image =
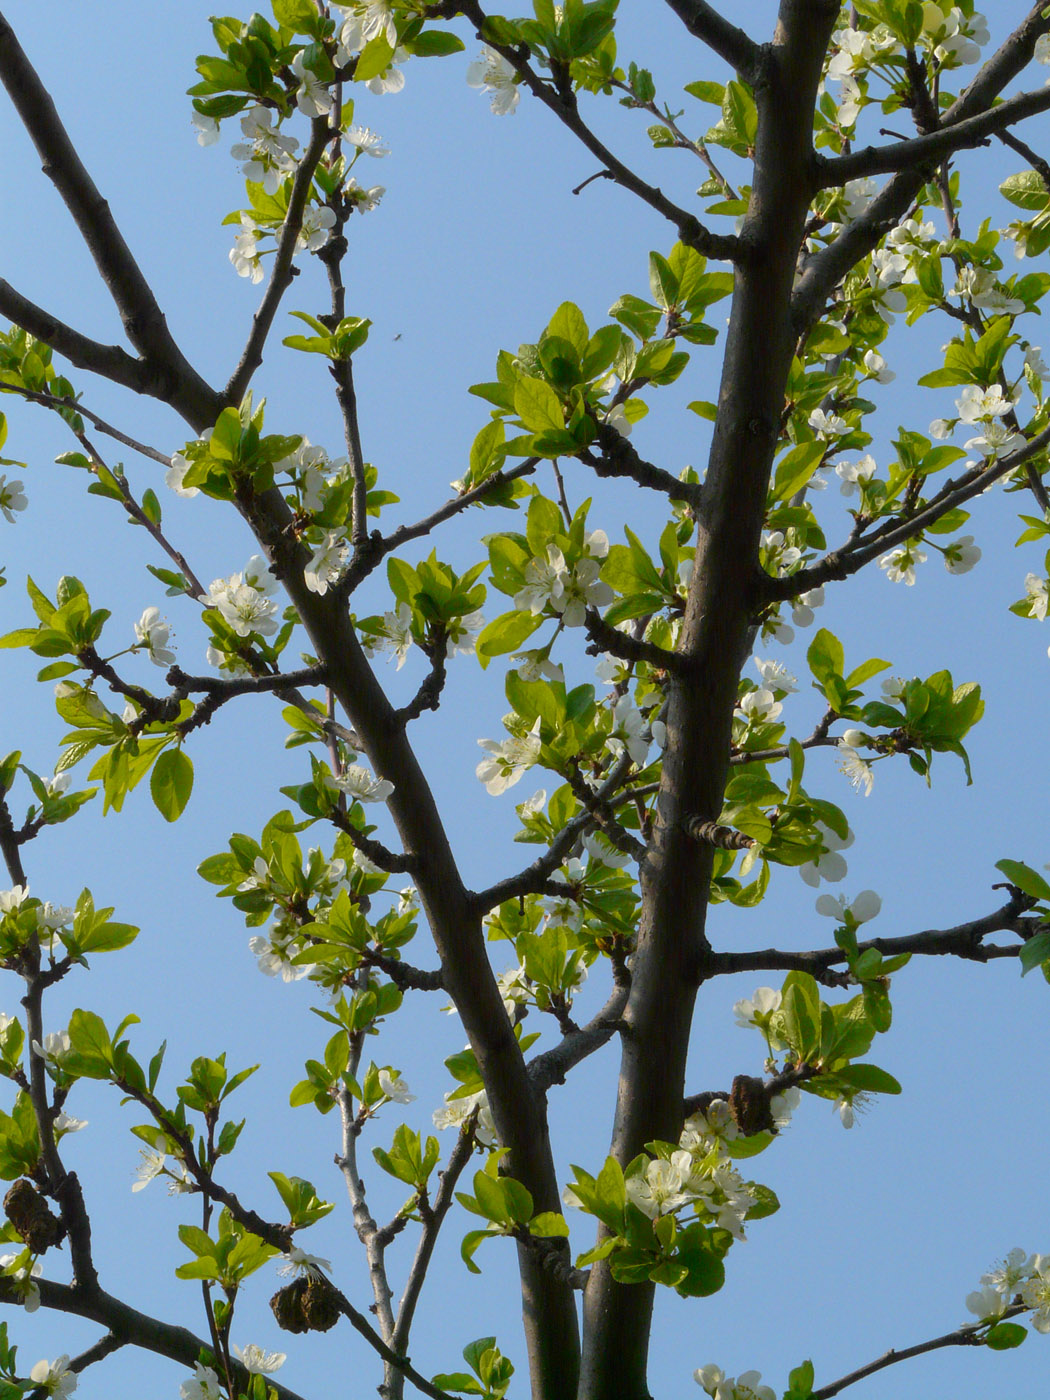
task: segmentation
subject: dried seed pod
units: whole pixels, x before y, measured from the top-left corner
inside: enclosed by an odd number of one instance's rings
[[[270,1306],[280,1329],[294,1333],[302,1333],[309,1330],[309,1325],[304,1315],[302,1298],[307,1282],[305,1278],[298,1278],[274,1294],[270,1301]]]
[[[323,1332],[331,1329],[339,1319],[340,1311],[337,1290],[323,1274],[311,1271],[305,1278],[306,1287],[302,1295],[302,1307],[303,1315],[309,1329]]]
[[[59,1244],[65,1234],[65,1226],[52,1212],[46,1201],[28,1179],[23,1178],[16,1181],[8,1191],[3,1202],[5,1212],[13,1227],[34,1254],[42,1254],[48,1249]]]
[[[326,1331],[335,1325],[340,1315],[337,1290],[320,1272],[311,1271],[272,1295],[270,1305],[279,1326],[288,1332]]]
[[[763,1131],[775,1132],[766,1085],[762,1079],[739,1074],[733,1080],[729,1100],[730,1110],[741,1134],[746,1137]]]

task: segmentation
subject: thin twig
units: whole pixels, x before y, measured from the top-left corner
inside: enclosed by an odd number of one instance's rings
[[[950,1346],[983,1345],[983,1338],[977,1334],[990,1325],[988,1320],[964,1325],[952,1332],[919,1344],[899,1350],[892,1349],[880,1357],[833,1382],[812,1392],[811,1400],[829,1400],[849,1386],[889,1366],[935,1350]],[[1024,1304],[1017,1303],[1007,1306],[995,1321],[1006,1319],[1017,1315],[1027,1310]]]
[[[138,441],[112,425],[84,405],[79,400],[67,397],[59,397],[44,392],[31,390],[21,385],[5,382],[0,384],[0,392],[10,392],[20,394],[28,401],[53,410],[71,410],[86,419],[99,431],[142,455],[168,468],[171,464],[170,455]]]
[[[270,278],[262,300],[254,316],[250,333],[237,366],[224,391],[225,402],[236,405],[241,402],[255,372],[262,362],[265,344],[281,301],[295,274],[293,258],[313,177],[326,145],[332,136],[326,115],[312,120],[310,141],[299,162],[292,184],[287,210],[278,240]]]

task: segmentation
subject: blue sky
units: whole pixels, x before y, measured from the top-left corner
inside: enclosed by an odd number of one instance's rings
[[[693,1368],[714,1361],[730,1375],[755,1367],[776,1388],[803,1357],[815,1358],[818,1386],[883,1352],[959,1326],[978,1276],[1013,1245],[1050,1251],[1038,1171],[1048,1148],[1043,1044],[1047,985],[1007,961],[984,967],[928,961],[911,965],[894,982],[895,1026],[872,1053],[905,1087],[845,1132],[821,1100],[806,1100],[789,1132],[754,1167],[784,1206],[731,1252],[726,1289],[702,1303],[663,1298],[654,1329],[652,1388],[657,1397],[691,1393]],[[364,173],[388,186],[383,205],[353,227],[347,308],[375,323],[356,369],[366,455],[403,502],[383,523],[414,519],[445,498],[487,413],[465,386],[491,377],[497,351],[535,338],[562,299],[576,300],[594,327],[621,293],[647,294],[647,252],[673,243],[670,227],[604,180],[571,194],[596,165],[534,102],[499,120],[464,80],[466,55],[411,63],[399,97],[359,96],[356,119],[380,132],[394,153]],[[287,1106],[288,1090],[324,1042],[304,984],[287,987],[257,974],[242,923],[192,872],[234,830],[256,833],[306,767],[302,751],[285,752],[278,704],[261,699],[228,706],[192,743],[198,785],[184,820],[169,828],[140,791],[117,816],[90,809],[25,852],[33,893],[68,904],[84,884],[143,931],[134,947],[66,980],[47,1003],[49,1030],[86,1004],[112,1023],[131,1010],[143,1017],[133,1042],[147,1057],[166,1036],[171,1074],[197,1054],[228,1050],[231,1065],[263,1064],[239,1095],[248,1122],[230,1179],[264,1214],[278,1207],[266,1170],[308,1176],[340,1209],[302,1242],[336,1261],[338,1282],[358,1306],[367,1306],[367,1281],[333,1158],[335,1122]],[[884,910],[873,930],[887,936],[954,924],[997,908],[994,862],[1006,855],[1040,867],[1050,856],[1046,836],[1047,634],[1007,613],[1042,551],[1015,548],[1017,501],[995,494],[977,502],[972,526],[985,555],[973,573],[953,579],[932,558],[910,590],[874,574],[831,589],[819,622],[843,636],[849,658],[884,656],[901,676],[947,668],[985,687],[987,715],[972,737],[973,788],[951,758],[937,761],[932,793],[903,765],[880,764],[872,797],[855,795],[826,754],[812,759],[813,788],[844,806],[857,837],[843,891],[879,890]],[[194,54],[213,48],[204,3],[144,6],[120,0],[104,5],[13,4],[8,11],[166,311],[175,336],[211,381],[227,377],[260,292],[233,274],[222,217],[244,200],[228,140],[201,151],[188,124]],[[51,462],[71,444],[45,416],[6,400],[9,456],[25,460],[30,509],[0,535],[9,585],[0,592],[0,630],[25,623],[24,573],[49,590],[63,572],[81,576],[97,605],[111,607],[114,651],[150,603],[170,612],[182,666],[203,669],[203,643],[190,606],[172,607],[143,565],[162,562],[108,503],[83,494],[85,478]],[[148,1311],[201,1328],[197,1289],[172,1277],[184,1253],[173,1232],[188,1208],[155,1186],[131,1195],[137,1147],[125,1129],[141,1119],[96,1085],[83,1084],[68,1105],[91,1126],[66,1146],[92,1209],[105,1287]],[[501,737],[502,673],[457,662],[440,714],[418,721],[418,740],[468,881],[484,885],[524,863],[512,810],[542,779],[491,799],[474,777],[478,737]],[[8,111],[0,276],[92,336],[118,341],[121,325],[33,151]],[[464,1219],[451,1218],[419,1316],[412,1359],[424,1373],[456,1369],[461,1345],[490,1332],[524,1372],[511,1248],[487,1244],[476,1281],[457,1262]],[[854,1388],[858,1400],[894,1391],[898,1399],[1039,1393],[1047,1345],[1035,1335],[1017,1353],[940,1352]],[[282,317],[256,384],[273,430],[305,434],[338,456],[341,429],[321,360],[279,350]],[[305,1396],[325,1394],[350,1362],[370,1388],[371,1360],[344,1328],[303,1342],[279,1334],[266,1306],[272,1269],[247,1294],[235,1338],[289,1351],[280,1379]],[[449,1083],[440,1061],[463,1043],[458,1023],[418,996],[369,1052],[402,1069],[419,1098],[405,1116],[423,1129]],[[715,115],[676,95],[686,81],[725,74],[691,43],[663,5],[625,6],[620,56],[653,67],[659,88],[699,133]],[[644,456],[674,471],[704,462],[708,430],[684,404],[715,396],[718,349],[698,349],[682,382],[655,395],[635,439]],[[780,871],[758,911],[714,910],[711,936],[722,947],[826,946],[831,928],[794,872]],[[157,465],[127,458],[132,484],[162,492],[166,524],[205,581],[243,567],[253,544],[231,511],[163,493]],[[759,1040],[733,1027],[731,1005],[769,975],[710,984],[698,1004],[689,1088],[716,1088],[762,1065]],[[898,380],[877,390],[876,455],[902,423],[918,429],[951,410],[951,392],[915,388],[948,330],[898,327],[884,349]],[[616,1079],[612,1045],[551,1096],[558,1160],[597,1167],[604,1158]],[[0,745],[49,773],[62,727],[28,653],[5,652]],[[584,105],[600,130],[680,203],[691,200],[698,174],[683,156],[651,152],[643,118],[608,103]],[[79,1393],[121,1400],[176,1393],[182,1376],[168,1362],[125,1351],[85,1375]],[[618,540],[625,520],[654,542],[661,524],[652,502],[633,487],[599,485],[570,463],[565,478],[574,504],[593,494],[591,522]],[[168,453],[189,434],[165,409],[72,374],[89,407]],[[23,1363],[89,1345],[97,1330],[71,1319],[9,1317]],[[970,228],[991,208],[996,182],[1020,164],[996,146],[965,165],[979,172],[962,214]],[[504,521],[474,512],[435,543],[457,568],[480,559],[478,537]],[[305,265],[286,308],[324,309],[320,269]],[[807,734],[821,707],[803,693],[788,710],[794,732]],[[377,1218],[402,1201],[375,1169],[369,1179]],[[410,694],[421,672],[379,664],[397,696]],[[1028,7],[1006,0],[994,8],[993,41]],[[765,31],[773,6],[742,7],[754,34]],[[835,490],[826,512],[832,541],[846,532]],[[397,1120],[388,1109],[367,1145],[387,1145]],[[359,604],[362,614],[388,606],[380,579]],[[780,657],[802,675],[805,635]],[[0,1009],[15,1012],[19,987],[9,978]],[[145,662],[128,664],[146,685],[159,679]],[[581,681],[594,663],[581,655],[571,663]],[[413,956],[430,965],[422,932]],[[586,1006],[605,993],[597,973]],[[1025,134],[1038,147],[1046,119]]]

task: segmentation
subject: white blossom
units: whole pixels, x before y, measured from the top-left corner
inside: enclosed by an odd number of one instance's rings
[[[1014,400],[1004,395],[1002,388],[998,383],[984,389],[978,385],[969,384],[964,386],[956,402],[960,420],[965,423],[971,423],[1002,416],[1009,412],[1013,406]]]
[[[335,211],[325,205],[310,204],[304,211],[299,232],[296,241],[296,250],[314,252],[325,246],[329,240],[336,221]]]
[[[518,782],[526,770],[537,761],[541,749],[540,726],[541,721],[538,717],[529,732],[522,736],[513,736],[502,742],[487,740],[478,740],[478,744],[490,755],[477,765],[476,775],[491,795],[498,795]]]
[[[968,1294],[965,1301],[967,1309],[982,1321],[994,1320],[1002,1316],[1009,1300],[995,1288],[985,1285],[978,1290]]]
[[[267,194],[274,195],[283,179],[295,169],[294,153],[299,144],[296,138],[283,135],[278,128],[272,126],[272,113],[268,108],[256,105],[241,117],[241,128],[248,141],[232,146],[231,153],[236,160],[244,161],[242,172],[249,181],[261,183]]]
[[[982,551],[974,543],[974,537],[970,535],[960,537],[945,547],[944,556],[945,567],[951,574],[963,574],[970,571],[980,559]]]
[[[761,678],[764,687],[771,691],[779,691],[786,694],[798,692],[798,680],[783,664],[773,659],[765,659],[755,656],[753,660]]]
[[[348,543],[344,535],[337,531],[329,531],[324,536],[320,543],[314,547],[311,557],[304,570],[304,582],[309,590],[323,596],[330,586],[336,583],[343,572],[349,552]]]
[[[277,1352],[271,1353],[252,1343],[248,1343],[243,1349],[234,1345],[233,1350],[239,1358],[247,1371],[253,1374],[270,1374],[278,1370],[284,1363],[286,1359],[286,1354]]]
[[[326,776],[326,784],[343,792],[354,800],[366,803],[386,801],[394,790],[394,784],[388,780],[378,779],[364,766],[359,764],[350,764],[341,773],[332,777]]]
[[[134,625],[134,629],[138,646],[145,648],[151,662],[162,667],[169,667],[175,663],[175,654],[167,645],[170,633],[170,627],[167,621],[161,618],[158,607],[147,607]]]
[[[380,1087],[384,1095],[392,1101],[401,1104],[407,1104],[415,1100],[416,1095],[410,1092],[407,1082],[397,1074],[388,1068],[379,1070],[378,1078]]]
[[[822,822],[817,821],[816,828],[826,850],[799,867],[799,873],[804,882],[813,887],[818,887],[822,879],[835,884],[843,879],[847,872],[847,862],[840,852],[851,847],[855,839],[853,832],[848,830],[845,838],[840,837]]]
[[[220,134],[219,122],[214,118],[193,110],[191,114],[191,122],[196,131],[197,143],[203,147],[209,146],[218,141]]]
[[[818,407],[809,414],[808,424],[820,438],[827,440],[848,434],[851,430],[847,421],[835,414],[829,414]]]
[[[1046,620],[1050,603],[1050,583],[1045,579],[1033,573],[1028,573],[1025,580],[1025,587],[1028,598],[1029,616],[1041,621]]]
[[[874,458],[869,453],[855,462],[840,462],[835,464],[835,471],[841,482],[840,490],[842,495],[848,497],[869,483],[877,472],[877,465]]]
[[[774,722],[781,714],[784,705],[775,699],[771,690],[761,688],[746,693],[738,702],[737,709],[742,712],[748,725]]]
[[[332,1270],[331,1260],[312,1255],[293,1245],[282,1258],[282,1262],[278,1267],[278,1274],[285,1276],[304,1276],[317,1275],[323,1270]]]
[[[870,796],[874,781],[874,773],[871,763],[859,755],[854,748],[840,745],[840,754],[839,769],[848,779],[853,787],[859,791],[863,790],[864,796]]]
[[[0,1256],[0,1272],[4,1273],[6,1283],[17,1286],[21,1296],[21,1304],[27,1313],[36,1312],[40,1305],[40,1289],[34,1280],[43,1274],[43,1262],[34,1258],[31,1269],[24,1264],[10,1272],[12,1266],[21,1255],[17,1253],[6,1253]]]
[[[512,113],[518,105],[520,95],[517,84],[517,76],[513,67],[504,57],[486,45],[477,59],[467,67],[467,81],[470,86],[479,89],[491,97],[491,109],[494,114],[501,115]]]
[[[391,651],[397,658],[396,670],[400,670],[406,661],[408,652],[413,644],[411,628],[413,614],[409,604],[403,602],[398,604],[396,611],[385,613],[383,620],[384,632],[367,640],[366,648],[369,652],[380,651]]]
[[[375,132],[367,127],[352,125],[343,136],[346,143],[357,148],[361,153],[376,158],[382,158],[390,155],[390,148],[383,144],[382,138]]]
[[[326,83],[311,69],[305,63],[302,49],[294,58],[290,66],[299,81],[300,85],[296,94],[296,104],[300,112],[312,120],[327,115],[333,108],[334,98]]]
[[[1029,346],[1024,355],[1024,362],[1026,366],[1035,377],[1041,380],[1050,376],[1050,367],[1043,361],[1041,347]],[[1041,38],[1050,38],[1050,36],[1045,35]]]
[[[814,620],[814,610],[824,604],[824,589],[822,585],[797,596],[792,603],[792,618],[797,627],[808,627]]]
[[[645,736],[646,725],[645,718],[632,702],[629,696],[622,696],[613,706],[613,715],[614,723],[608,746],[615,752],[621,752],[626,749],[635,765],[643,767],[646,761],[650,740]]]
[[[180,1386],[180,1400],[222,1400],[219,1377],[212,1368],[195,1362],[194,1375]]]
[[[1050,1256],[1036,1255],[1032,1263],[1033,1275],[1024,1282],[1020,1290],[1022,1301],[1033,1310],[1030,1320],[1035,1330],[1043,1334],[1050,1333]]]
[[[65,1397],[71,1395],[78,1387],[78,1375],[69,1369],[70,1359],[69,1354],[63,1354],[51,1362],[44,1360],[37,1362],[30,1372],[30,1379],[36,1386],[41,1387],[46,1395],[56,1397]]]
[[[782,993],[777,989],[766,987],[758,987],[750,999],[742,999],[733,1004],[733,1008],[737,1025],[744,1028],[761,1027],[759,1018],[765,1020],[780,1007],[782,1000]]]
[[[21,481],[13,480],[9,482],[4,474],[0,474],[0,511],[9,523],[14,523],[14,513],[24,510],[28,504]]]
[[[881,910],[881,897],[873,890],[863,890],[853,901],[848,902],[845,895],[832,896],[829,892],[819,896],[815,904],[816,911],[823,916],[830,917],[841,923],[845,923],[847,914],[858,924],[867,922],[877,917]]]
[[[925,562],[927,557],[926,552],[914,545],[909,545],[896,548],[879,559],[879,565],[886,573],[889,580],[893,582],[902,582],[907,586],[914,585],[916,577],[915,570],[917,565]]]
[[[280,976],[281,980],[288,983],[302,979],[312,970],[312,965],[293,963],[288,955],[290,950],[293,954],[298,950],[293,949],[289,950],[288,939],[283,942],[269,940],[261,935],[254,935],[249,940],[249,948],[256,957],[259,970],[267,976],[274,977]]]
[[[199,488],[193,486],[187,487],[183,484],[185,476],[193,464],[182,454],[176,453],[171,456],[170,465],[165,474],[165,483],[175,494],[187,498],[191,498],[199,494]]]
[[[474,651],[476,639],[485,626],[485,618],[479,609],[470,613],[448,619],[445,625],[446,631],[446,657],[450,659],[456,655],[471,655]]]
[[[378,207],[386,191],[385,186],[377,185],[367,188],[360,186],[355,177],[349,177],[344,184],[343,191],[345,197],[352,202],[360,212],[368,212]]]

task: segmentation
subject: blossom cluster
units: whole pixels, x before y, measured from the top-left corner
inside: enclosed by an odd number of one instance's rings
[[[1035,1254],[1028,1256],[1022,1248],[1013,1248],[996,1267],[982,1275],[981,1288],[967,1295],[965,1307],[981,1321],[995,1321],[1004,1314],[1008,1306],[1018,1301],[1031,1312],[1030,1320],[1035,1330],[1043,1334],[1050,1334],[1050,1255]]]

